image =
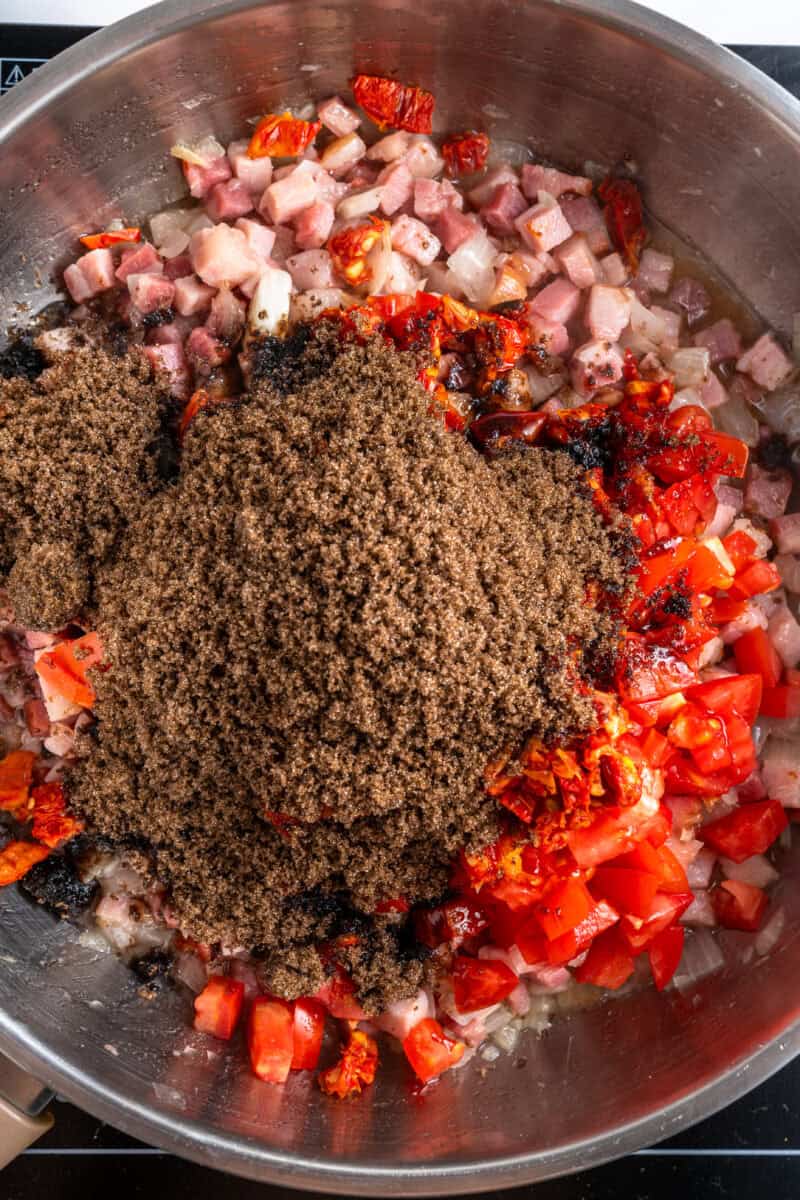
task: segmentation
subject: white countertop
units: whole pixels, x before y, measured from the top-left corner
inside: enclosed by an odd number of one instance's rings
[[[800,45],[800,8],[795,0],[708,0],[647,0],[647,6],[694,28],[719,42],[743,44]],[[148,6],[140,0],[0,0],[0,23],[76,25],[103,25]]]

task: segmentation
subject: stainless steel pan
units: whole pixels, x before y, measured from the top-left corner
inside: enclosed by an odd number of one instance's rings
[[[237,0],[193,6],[170,0],[82,42],[18,87],[0,106],[0,316],[13,320],[20,300],[36,309],[55,295],[50,268],[75,252],[74,236],[121,214],[131,221],[181,194],[181,179],[164,154],[175,137],[212,129],[223,139],[240,132],[247,117],[338,90],[354,68],[395,72],[436,92],[439,128],[487,127],[497,136],[515,137],[568,166],[634,156],[646,180],[655,214],[706,253],[769,322],[785,330],[800,302],[800,105],[758,73],[713,44],[632,4],[570,0],[448,0],[441,4],[396,0],[299,0],[258,4]],[[239,1047],[213,1047],[187,1030],[187,1007],[178,996],[147,1005],[120,964],[79,944],[73,931],[30,907],[10,889],[0,892],[0,1047],[22,1066],[88,1110],[148,1141],[211,1165],[259,1179],[343,1193],[409,1195],[487,1190],[584,1168],[662,1138],[717,1109],[776,1069],[800,1048],[800,857],[792,855],[779,891],[789,919],[782,940],[768,958],[743,964],[736,934],[728,936],[726,971],[683,993],[643,993],[563,1020],[540,1041],[531,1038],[516,1057],[450,1074],[420,1099],[410,1092],[403,1069],[387,1068],[359,1103],[329,1103],[304,1076],[277,1090],[250,1078]]]

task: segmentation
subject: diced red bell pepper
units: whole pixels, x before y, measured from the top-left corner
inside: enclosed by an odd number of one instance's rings
[[[141,230],[137,227],[128,227],[122,229],[102,232],[97,234],[81,236],[79,240],[89,250],[109,248],[117,244],[130,243],[138,243],[141,239]]]
[[[673,977],[682,957],[685,937],[685,932],[683,926],[670,926],[653,939],[648,948],[648,955],[655,985],[658,991],[662,991]]]
[[[763,716],[782,719],[792,719],[800,716],[800,684],[780,684],[774,687],[765,688],[762,696],[760,712]]]
[[[698,832],[698,837],[719,854],[739,864],[753,855],[762,854],[771,846],[788,823],[785,811],[778,800],[767,800],[740,806],[722,817],[703,826]]]
[[[575,878],[569,878],[558,881],[550,887],[540,903],[533,910],[534,916],[546,937],[550,940],[557,938],[573,929],[588,916],[594,906],[595,902],[582,880]]]
[[[255,159],[265,157],[295,157],[303,154],[319,132],[322,124],[318,121],[310,122],[292,116],[291,112],[287,111],[282,114],[269,114],[262,118],[256,126],[247,149],[248,158]]]
[[[316,1068],[321,1052],[325,1023],[325,1010],[321,1003],[310,997],[301,997],[293,1004],[293,1052],[291,1064],[291,1070],[312,1070]]]
[[[319,1087],[327,1094],[342,1099],[350,1095],[359,1093],[374,1081],[378,1063],[378,1049],[375,1040],[369,1035],[358,1029],[351,1029],[339,1062],[318,1076]]]
[[[585,983],[612,990],[616,990],[626,982],[634,970],[634,961],[616,929],[612,928],[599,936],[592,942],[586,958],[582,964],[576,968],[574,974],[578,982]]]
[[[694,686],[687,691],[687,699],[700,705],[708,711],[726,719],[735,713],[752,726],[757,717],[764,683],[760,673],[748,673],[716,679]]]
[[[471,131],[460,135],[449,138],[442,145],[441,151],[446,165],[447,173],[452,177],[471,174],[483,169],[488,155],[490,144],[488,134]]]
[[[632,953],[636,955],[646,948],[658,934],[676,922],[693,901],[695,896],[690,892],[671,894],[658,892],[654,898],[647,916],[641,919],[631,916],[625,916],[621,919],[619,927],[620,935]]]
[[[294,1054],[294,1024],[292,1012],[288,1004],[280,1000],[259,995],[254,999],[248,1024],[248,1046],[252,1070],[258,1078],[266,1082],[281,1083],[288,1078]]]
[[[710,892],[713,909],[719,923],[725,928],[754,932],[760,928],[764,913],[769,903],[769,898],[763,890],[753,885],[738,880],[727,880]]]
[[[779,572],[773,563],[760,559],[753,562],[737,573],[734,581],[730,589],[730,595],[737,599],[745,599],[772,591],[782,586],[782,580]]]
[[[779,656],[772,643],[766,630],[757,627],[742,634],[732,646],[737,666],[742,673],[755,673],[761,675],[764,687],[773,687],[778,684],[782,670],[782,664]]]
[[[544,941],[545,951],[544,956],[528,958],[519,941],[518,946],[527,961],[533,963],[544,959],[553,964],[563,964],[570,961],[587,948],[594,938],[615,924],[620,919],[619,913],[604,900],[597,903],[585,919],[568,932],[548,942]]]
[[[469,1012],[500,1003],[513,991],[518,982],[518,977],[507,964],[498,959],[479,959],[458,955],[454,961],[452,969],[453,988],[456,1007],[462,1012]]]
[[[734,566],[737,574],[745,568],[754,558],[758,547],[756,541],[743,530],[735,530],[722,539],[723,546]]]
[[[229,1040],[233,1034],[240,1018],[244,999],[244,983],[223,975],[212,975],[201,992],[195,998],[194,1003],[195,1015],[193,1028],[223,1040]]]
[[[0,888],[9,885],[24,877],[35,864],[47,858],[50,852],[47,847],[35,843],[12,840],[6,844],[0,852]]]
[[[618,911],[644,918],[649,910],[659,886],[659,878],[646,871],[612,866],[602,866],[597,868],[591,882],[592,893],[598,897],[605,899]]]
[[[35,670],[44,684],[70,702],[90,709],[96,700],[95,690],[87,676],[87,671],[101,662],[103,650],[97,633],[89,633],[71,641],[60,642],[39,656],[35,664]]]
[[[0,761],[0,810],[17,813],[28,804],[30,787],[36,755],[32,751],[20,750],[13,750]]]
[[[461,1060],[464,1054],[465,1044],[447,1035],[438,1021],[431,1018],[425,1018],[413,1027],[403,1042],[403,1050],[412,1068],[420,1080],[425,1083],[438,1076]]]
[[[416,133],[430,133],[432,128],[432,116],[435,102],[432,94],[418,87],[406,86],[387,78],[363,74],[359,74],[352,79],[351,86],[356,102],[381,129],[389,127]]]

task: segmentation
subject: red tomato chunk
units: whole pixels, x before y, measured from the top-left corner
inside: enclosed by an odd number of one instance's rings
[[[210,977],[205,987],[196,997],[194,1001],[195,1014],[194,1025],[195,1029],[224,1040],[230,1040],[235,1030],[241,1014],[244,998],[244,983],[219,974]]]

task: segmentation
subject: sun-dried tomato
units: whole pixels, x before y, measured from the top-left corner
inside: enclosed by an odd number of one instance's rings
[[[108,231],[97,234],[81,236],[79,241],[90,250],[101,248],[109,248],[118,244],[141,242],[141,229],[137,227],[129,227],[118,230]]]
[[[355,100],[380,129],[391,128],[420,133],[430,133],[432,129],[432,117],[435,101],[431,93],[418,87],[403,85],[394,80],[371,75],[359,74],[352,79],[351,84]]]
[[[604,211],[607,228],[612,241],[618,251],[624,255],[629,266],[634,271],[638,268],[639,258],[646,236],[643,215],[641,193],[635,182],[629,179],[613,179],[609,177],[599,185],[598,194],[604,205]]]
[[[38,841],[53,850],[82,831],[83,823],[67,813],[66,804],[62,786],[56,782],[39,786],[32,790],[33,814],[32,836]]]
[[[448,174],[453,177],[475,173],[485,166],[488,155],[490,143],[488,134],[470,131],[446,140],[441,148]]]
[[[386,222],[372,216],[367,224],[341,230],[329,239],[327,246],[334,270],[353,287],[370,282],[372,278],[372,269],[368,261],[368,256],[385,234]]]
[[[291,112],[287,111],[282,114],[270,114],[264,117],[258,122],[247,149],[247,153],[250,158],[275,157],[295,157],[301,155],[313,141],[322,126],[320,121],[309,122],[292,116]]]
[[[364,1087],[371,1084],[374,1080],[378,1063],[378,1048],[374,1039],[358,1029],[351,1029],[339,1062],[327,1070],[320,1073],[318,1080],[320,1087],[326,1094],[339,1098],[345,1098],[350,1095],[360,1093]]]
[[[0,852],[0,887],[6,886],[23,878],[34,865],[48,857],[50,852],[46,847],[36,843],[17,841],[10,841]]]

